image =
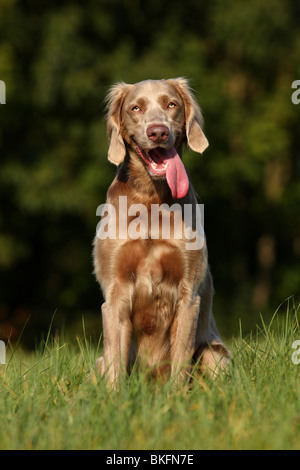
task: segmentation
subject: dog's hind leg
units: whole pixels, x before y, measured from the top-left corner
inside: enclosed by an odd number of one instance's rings
[[[203,346],[198,348],[195,353],[193,357],[193,362],[198,363],[199,369],[203,376],[208,375],[212,377],[216,377],[221,371],[225,371],[228,367],[230,363],[230,358],[231,356],[229,351],[219,339],[215,338]]]

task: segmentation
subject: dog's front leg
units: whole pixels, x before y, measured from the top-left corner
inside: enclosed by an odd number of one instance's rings
[[[191,303],[189,299],[182,301],[178,307],[174,323],[171,329],[171,378],[174,379],[174,383],[176,386],[187,378],[190,371],[191,361],[195,347],[195,341],[200,303],[200,297],[198,296]]]
[[[131,339],[132,329],[132,325],[128,315],[122,312],[121,316],[117,310],[117,309],[113,311],[105,302],[102,306],[102,317],[104,341],[104,361],[109,385],[114,389],[117,389],[120,377],[125,375],[128,364]]]
[[[117,317],[113,315],[109,308],[107,306],[105,302],[101,307],[102,313],[103,336],[104,338],[104,357],[105,371],[107,375],[108,382],[112,388],[116,388],[118,382],[120,370],[120,338],[119,323]]]

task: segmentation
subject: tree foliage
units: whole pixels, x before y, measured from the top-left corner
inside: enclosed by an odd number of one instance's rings
[[[211,145],[202,157],[185,150],[184,161],[200,199],[205,205],[205,230],[207,234],[210,260],[216,288],[215,307],[217,317],[222,319],[230,332],[238,317],[253,319],[256,311],[271,309],[290,295],[299,295],[300,274],[298,265],[300,252],[299,201],[300,194],[298,141],[300,118],[300,108],[291,101],[291,83],[300,77],[300,6],[291,0],[284,2],[278,0],[243,2],[214,0],[209,2],[191,0],[166,2],[158,0],[107,0],[67,1],[2,0],[0,7],[0,79],[6,83],[6,105],[0,107],[0,195],[1,201],[0,224],[0,334],[4,336],[18,330],[28,312],[32,313],[32,325],[41,328],[55,310],[68,319],[87,312],[100,313],[101,295],[92,275],[92,242],[97,222],[96,207],[105,201],[105,193],[116,170],[106,160],[108,144],[105,127],[104,99],[110,85],[119,80],[132,83],[148,78],[188,77],[205,116],[205,131]]]

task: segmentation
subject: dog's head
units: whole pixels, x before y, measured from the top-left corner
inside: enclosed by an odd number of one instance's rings
[[[119,83],[113,86],[108,96],[108,133],[110,140],[108,155],[109,160],[117,165],[123,162],[126,154],[126,142],[143,162],[151,176],[155,178],[166,178],[173,196],[179,198],[184,197],[188,190],[189,182],[179,154],[182,143],[186,142],[192,150],[201,153],[207,148],[208,142],[202,130],[202,115],[200,109],[193,96],[186,80],[182,78],[165,80],[146,80],[133,85],[123,83]]]

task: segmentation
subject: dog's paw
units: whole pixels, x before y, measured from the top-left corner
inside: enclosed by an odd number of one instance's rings
[[[106,368],[105,364],[105,360],[103,356],[100,356],[96,361],[96,373],[99,375],[104,375],[105,373]]]

